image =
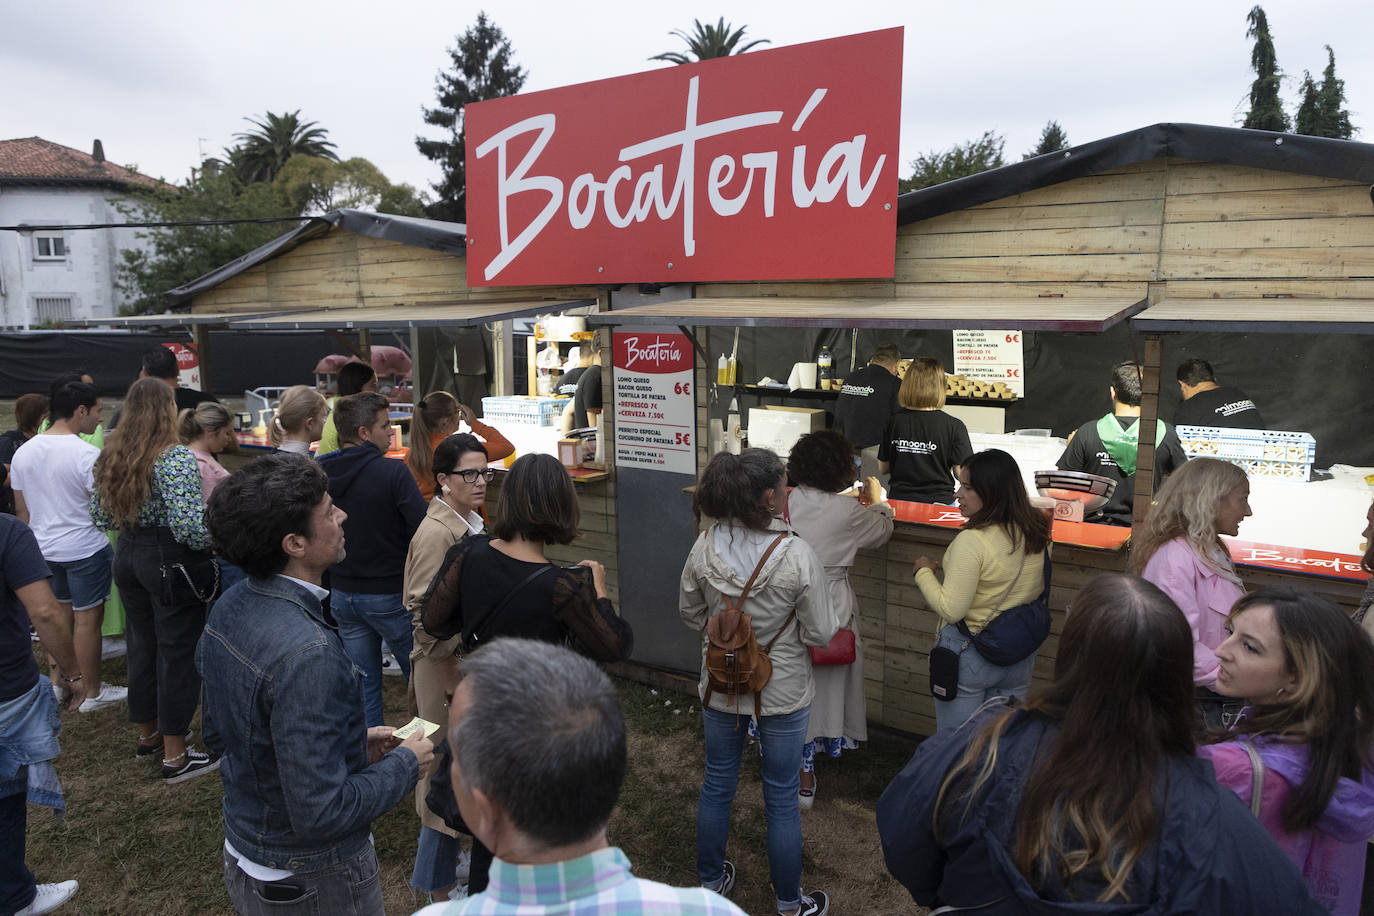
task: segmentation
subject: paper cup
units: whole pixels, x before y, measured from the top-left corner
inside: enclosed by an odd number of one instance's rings
[[[818,365],[813,362],[801,362],[796,365],[798,372],[799,380],[801,388],[810,389],[816,388]]]

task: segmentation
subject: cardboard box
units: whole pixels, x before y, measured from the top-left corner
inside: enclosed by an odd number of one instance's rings
[[[748,416],[748,444],[752,447],[769,448],[784,458],[789,454],[792,447],[801,436],[825,428],[825,411],[821,409],[786,407],[771,405],[765,408],[750,408]]]

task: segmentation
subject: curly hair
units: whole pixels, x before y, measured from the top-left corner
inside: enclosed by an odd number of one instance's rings
[[[834,429],[824,429],[801,436],[794,445],[789,455],[787,469],[793,483],[832,493],[845,489],[853,484],[856,475],[853,444],[842,434]]]
[[[178,444],[176,428],[177,418],[173,390],[159,378],[145,377],[134,382],[126,394],[116,435],[107,441],[95,467],[95,484],[101,506],[116,528],[134,528],[141,508],[148,499],[152,489],[154,465],[165,450]]]
[[[1216,530],[1216,518],[1222,500],[1248,484],[1248,476],[1241,467],[1216,458],[1198,457],[1188,461],[1168,478],[1160,489],[1140,534],[1134,538],[1131,548],[1130,571],[1140,575],[1156,551],[1166,543],[1182,537],[1200,560],[1224,576],[1235,578],[1234,568]]]
[[[785,470],[781,459],[771,450],[760,448],[746,448],[738,455],[722,452],[714,456],[703,473],[693,498],[693,511],[699,523],[704,517],[723,522],[733,522],[750,529],[763,531],[768,529],[773,517],[773,511],[763,498],[766,491],[775,489],[783,483]]]

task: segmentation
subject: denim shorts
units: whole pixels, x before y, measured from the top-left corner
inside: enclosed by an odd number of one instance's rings
[[[72,604],[74,611],[87,610],[103,604],[109,597],[111,591],[113,548],[108,545],[90,557],[76,561],[62,562],[46,561],[52,576],[51,586],[55,596],[59,602]]]

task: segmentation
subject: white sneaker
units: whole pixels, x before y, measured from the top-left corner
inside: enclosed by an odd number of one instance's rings
[[[90,697],[83,701],[79,708],[81,713],[88,713],[126,701],[128,688],[106,683],[95,697]]]
[[[56,684],[51,684],[54,695],[59,707],[63,705],[63,691],[60,685]]]
[[[123,657],[127,655],[127,647],[126,642],[123,638],[115,637],[104,637],[102,640],[102,660],[108,660],[114,658]]]
[[[50,912],[68,901],[76,893],[79,883],[75,880],[69,880],[60,883],[40,884],[36,885],[36,895],[33,901],[26,907],[17,912],[15,916],[35,916]]]
[[[455,872],[458,883],[465,888],[470,878],[471,860],[471,854],[469,850],[464,849],[460,854],[458,858]]]
[[[382,655],[381,671],[384,675],[399,676],[403,673],[396,659],[392,653],[388,652]]]

